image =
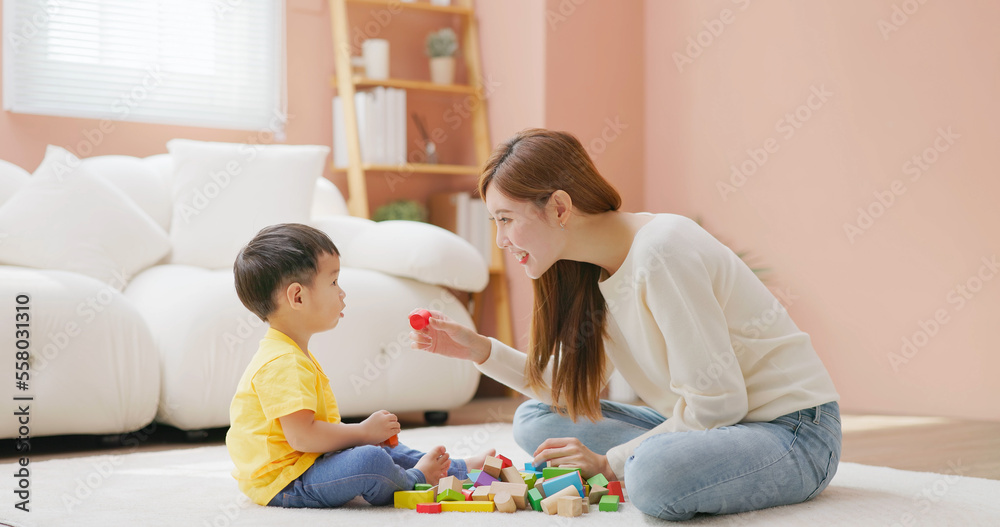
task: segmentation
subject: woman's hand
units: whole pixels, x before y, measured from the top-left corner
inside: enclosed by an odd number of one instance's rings
[[[375,412],[363,421],[360,424],[365,433],[366,440],[364,444],[369,444],[380,445],[384,443],[391,437],[399,433],[401,429],[397,416],[385,410],[381,410]]]
[[[575,438],[550,438],[543,442],[534,453],[533,465],[538,466],[544,465],[545,461],[550,461],[550,466],[574,468],[579,468],[585,480],[597,474],[603,474],[610,482],[618,479],[611,469],[606,456],[598,454],[592,451]]]
[[[445,315],[438,311],[431,311],[430,325],[420,330],[410,331],[411,348],[422,350],[449,357],[474,361],[480,364],[489,358],[491,345],[488,339],[480,335],[474,331],[451,320]],[[414,310],[411,314],[418,312]]]

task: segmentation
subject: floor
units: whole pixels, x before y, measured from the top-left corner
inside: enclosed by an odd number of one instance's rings
[[[1000,480],[1000,422],[971,421],[931,417],[909,417],[862,415],[843,415],[843,461],[915,471],[944,473]],[[56,438],[36,438],[32,443],[31,461],[102,454],[143,452],[224,444],[225,430],[217,429],[194,435],[167,427],[152,425],[145,430],[121,437],[101,438],[90,436],[67,436]],[[485,423],[499,421],[510,422],[521,398],[487,398],[475,399],[465,406],[451,411],[448,424],[453,425]],[[425,426],[422,412],[398,413],[403,428]],[[13,462],[14,445],[12,440],[2,440],[0,447],[0,464]]]

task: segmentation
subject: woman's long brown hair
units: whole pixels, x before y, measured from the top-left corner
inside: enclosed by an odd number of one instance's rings
[[[551,396],[557,411],[566,413],[575,421],[578,414],[595,421],[601,417],[599,399],[605,363],[603,340],[605,333],[605,301],[598,287],[601,268],[594,264],[560,259],[534,282],[534,306],[525,375],[530,388],[538,391],[546,385],[542,374],[551,360],[553,365]],[[478,191],[484,200],[488,189],[499,192],[511,199],[528,202],[543,209],[554,191],[562,190],[568,193],[576,213],[595,214],[618,210],[622,204],[620,194],[599,173],[581,143],[569,133],[539,129],[526,129],[516,134],[494,149],[479,178]]]

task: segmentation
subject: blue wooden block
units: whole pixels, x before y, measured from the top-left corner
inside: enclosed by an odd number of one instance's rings
[[[542,485],[545,496],[551,496],[566,487],[571,486],[577,487],[580,497],[585,497],[583,483],[579,470],[550,479],[543,480]]]

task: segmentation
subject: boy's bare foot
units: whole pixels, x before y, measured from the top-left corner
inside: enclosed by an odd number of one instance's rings
[[[444,446],[437,446],[429,451],[415,464],[415,468],[421,471],[425,477],[426,483],[433,486],[438,484],[441,477],[445,476],[450,465],[450,456],[445,450]]]
[[[465,462],[468,470],[479,470],[483,468],[487,456],[495,456],[496,452],[496,449],[490,449],[479,454],[463,459]]]

